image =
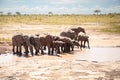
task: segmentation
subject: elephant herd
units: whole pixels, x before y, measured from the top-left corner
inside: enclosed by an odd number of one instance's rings
[[[12,48],[13,54],[19,55],[17,56],[22,56],[22,52],[24,50],[25,55],[26,57],[30,56],[27,54],[31,53],[32,56],[37,55],[39,55],[40,52],[43,56],[45,53],[44,51],[46,50],[48,54],[49,55],[53,55],[54,53],[58,54],[56,53],[68,53],[74,50],[74,46],[80,47],[82,50],[82,47],[85,48],[86,41],[88,44],[88,48],[90,48],[89,45],[89,38],[86,34],[85,29],[81,27],[76,27],[78,28],[71,28],[65,31],[62,31],[60,34],[60,36],[56,36],[49,34],[37,34],[33,36],[31,36],[20,34],[15,35],[12,37],[12,41],[13,49]],[[22,51],[22,46],[24,49]]]

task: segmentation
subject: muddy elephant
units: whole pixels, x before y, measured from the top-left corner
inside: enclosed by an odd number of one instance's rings
[[[53,36],[49,34],[42,34],[44,35],[40,35],[40,41],[42,48],[42,55],[43,53],[43,48],[46,47],[48,48],[48,55],[50,55],[51,50],[53,43],[54,39],[53,41]],[[53,54],[53,51],[52,52]]]
[[[59,53],[63,52],[63,48],[65,43],[62,41],[53,41],[53,45],[52,48],[53,46],[53,51],[57,52],[56,53],[56,54]],[[60,48],[61,48],[61,49],[60,50]]]
[[[82,50],[82,46],[84,49],[85,47],[86,41],[89,49],[90,49],[89,42],[89,36],[85,35],[79,35],[78,33],[78,43],[80,40],[81,44],[81,46],[80,44]]]
[[[76,27],[78,28],[70,28],[70,30],[74,31],[76,34],[77,35],[81,32],[86,33],[84,28],[80,27]]]
[[[34,35],[36,36],[31,36],[30,39],[30,43],[32,46],[31,50],[30,48],[32,56],[34,55],[33,50],[33,46],[35,50],[35,55],[38,55],[40,49],[42,53],[42,47],[39,36]]]
[[[73,40],[73,39],[76,40],[77,38],[77,36],[75,32],[71,30],[66,30],[68,31],[64,31],[60,33],[60,36],[67,37]]]
[[[72,50],[73,51],[74,50],[74,46],[72,40],[71,39],[66,37],[62,37],[60,36],[58,40],[58,41],[62,41],[66,44],[64,44],[64,48],[63,52],[70,52]],[[70,49],[71,49],[71,50],[70,51]]]
[[[23,45],[25,52],[27,58],[28,56],[29,50],[27,49],[31,47],[29,39],[30,38],[26,35],[25,35],[20,34],[16,35],[12,37],[12,41],[13,49],[12,48],[13,54],[17,54],[19,56],[23,55],[22,54],[22,47]]]

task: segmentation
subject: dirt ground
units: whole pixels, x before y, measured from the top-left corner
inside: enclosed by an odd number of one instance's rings
[[[61,54],[58,56],[52,56],[44,55],[29,57],[29,58],[13,56],[14,55],[10,54],[12,49],[11,42],[0,42],[0,52],[1,54],[6,53],[8,53],[3,56],[4,55],[0,55],[0,80],[120,80],[120,61],[115,61],[99,62],[95,61],[79,60],[73,57],[76,51],[80,51],[80,54],[84,54],[84,52],[78,49],[75,49],[74,54],[69,54],[67,53]],[[0,38],[11,38],[14,34],[21,33],[21,32],[25,34],[30,35],[41,33],[49,33],[55,35],[59,35],[60,31],[68,29],[69,27],[73,27],[73,25],[67,25],[69,26],[61,25],[37,25],[16,25],[14,26],[13,24],[13,28],[8,28],[10,27],[4,28],[3,27],[0,31]],[[99,31],[100,28],[104,28],[106,26],[100,25],[79,25],[83,27],[84,27],[86,31],[90,38],[90,46],[93,47],[119,47],[120,45],[120,38],[119,34],[104,33]],[[9,57],[8,55],[9,53]]]

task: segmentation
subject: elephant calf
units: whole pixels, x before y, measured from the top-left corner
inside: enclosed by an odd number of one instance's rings
[[[88,48],[90,48],[89,43],[89,36],[88,36],[84,34],[80,35],[82,34],[78,34],[78,42],[81,41],[81,48],[84,47],[85,48],[86,41],[88,45]],[[84,45],[83,43],[84,41]]]
[[[52,44],[53,50],[54,51],[55,50],[57,55],[57,53],[60,53],[60,47],[62,52],[63,52],[63,48],[65,43],[62,41],[53,41],[53,46]]]
[[[64,50],[62,51],[66,52],[70,52],[70,50],[71,48],[73,52],[74,48],[74,46],[72,40],[70,38],[64,37],[59,37],[58,41],[63,41],[65,43],[64,46]]]

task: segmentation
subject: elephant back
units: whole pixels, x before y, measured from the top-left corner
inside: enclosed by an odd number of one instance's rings
[[[52,35],[46,34],[44,34],[40,36],[40,41],[42,45],[52,44],[54,40]]]
[[[20,46],[18,45],[23,45],[24,43],[23,35],[14,35],[12,38],[12,44],[15,45]]]

